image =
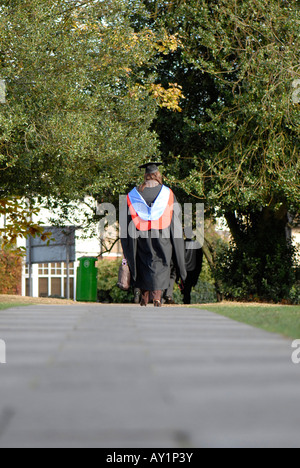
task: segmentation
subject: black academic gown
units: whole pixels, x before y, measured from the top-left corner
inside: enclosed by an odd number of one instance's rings
[[[194,288],[197,284],[202,270],[203,260],[204,255],[203,250],[198,242],[186,240],[185,244],[186,252],[186,266],[188,277],[188,283]]]
[[[140,231],[135,225],[133,227],[132,216],[128,210],[127,227],[127,238],[122,238],[122,244],[124,255],[128,262],[131,273],[133,286],[142,290],[153,291],[165,290],[169,287],[171,272],[172,259],[175,264],[179,277],[185,280],[187,276],[185,262],[185,248],[181,222],[179,214],[180,207],[174,195],[174,209],[172,218],[169,226],[165,229],[151,229],[148,231]],[[154,203],[162,187],[147,188],[141,194],[149,207]]]
[[[187,278],[184,284],[184,288],[183,292],[184,298],[184,304],[191,304],[191,296],[192,288],[196,286],[198,282],[202,269],[203,261],[203,250],[198,242],[194,241],[186,241],[185,246],[186,244],[186,258]]]

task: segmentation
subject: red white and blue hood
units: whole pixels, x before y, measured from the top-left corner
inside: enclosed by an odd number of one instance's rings
[[[130,192],[127,199],[130,212],[133,221],[137,229],[141,231],[147,231],[153,229],[165,229],[169,227],[171,223],[173,215],[174,197],[172,190],[165,186],[162,186],[160,193],[151,207],[147,204],[143,197],[136,188]]]

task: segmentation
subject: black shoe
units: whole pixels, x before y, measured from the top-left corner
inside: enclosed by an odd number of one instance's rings
[[[141,302],[141,294],[140,292],[136,292],[134,296],[134,304],[140,304]]]
[[[173,299],[172,297],[168,296],[166,296],[165,299],[165,304],[170,305],[176,305],[176,303]]]
[[[162,307],[162,305],[161,301],[157,300],[155,300],[154,303],[154,307]]]

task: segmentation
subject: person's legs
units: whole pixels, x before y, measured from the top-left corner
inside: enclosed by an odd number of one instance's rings
[[[146,306],[150,303],[149,302],[153,300],[154,306],[157,307],[161,307],[162,303],[162,292],[161,290],[157,291],[148,291],[142,290],[142,295],[141,306]]]
[[[188,272],[187,278],[184,284],[183,297],[184,295],[184,304],[188,305],[191,304],[191,300],[192,284],[193,284],[192,279],[190,272]]]
[[[153,291],[151,292],[151,296],[153,299],[154,307],[161,307],[162,305],[162,291],[160,290],[158,291]]]
[[[144,306],[146,307],[149,303],[150,297],[150,292],[148,291],[143,290],[141,291],[142,295],[141,304],[139,305]]]
[[[134,291],[134,302],[135,304],[139,304],[141,303],[141,299],[142,293],[141,295],[141,290],[137,288],[135,288]]]
[[[171,277],[170,281],[170,285],[168,289],[165,291],[164,296],[164,297],[166,304],[175,304],[175,303],[173,299],[174,290],[176,279],[176,277],[174,278]]]
[[[184,304],[189,305],[191,304],[191,293],[192,289],[190,285],[186,286],[185,285],[184,292]]]
[[[177,277],[177,272],[174,264],[172,263],[171,267],[170,284],[168,289],[164,291],[164,293],[163,297],[165,300],[166,304],[175,304],[173,297],[175,284]]]

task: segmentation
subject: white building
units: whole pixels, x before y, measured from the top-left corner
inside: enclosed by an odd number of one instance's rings
[[[294,242],[298,245],[300,245],[300,227],[295,229],[294,228],[293,234],[293,238]]]
[[[292,234],[294,243],[297,247],[299,253],[298,255],[299,265],[300,263],[300,227],[294,229]]]
[[[32,297],[67,297],[67,267],[65,262],[59,263],[48,263],[32,264]],[[88,232],[79,228],[75,234],[75,262],[71,262],[69,266],[69,277],[70,299],[76,299],[76,277],[77,269],[80,257],[96,257],[100,260],[104,258],[113,260],[122,256],[120,243],[117,243],[110,253],[103,253],[103,249],[98,230]],[[57,223],[60,218],[60,213],[55,213],[51,212],[46,209],[42,209],[39,214],[37,221],[41,222],[46,226],[51,226],[55,220]],[[22,279],[22,296],[29,296],[30,292],[29,267],[24,259]],[[83,211],[87,212],[87,207],[85,204],[82,211],[80,206],[75,216],[73,215],[77,222],[71,220],[70,224],[64,224],[64,227],[71,226],[78,226],[78,220],[82,215]],[[26,247],[26,241],[20,241],[19,246]]]

